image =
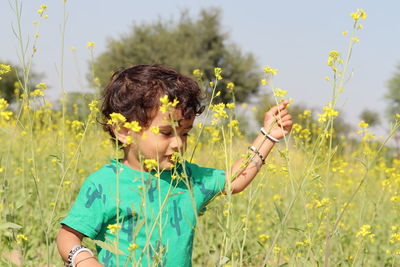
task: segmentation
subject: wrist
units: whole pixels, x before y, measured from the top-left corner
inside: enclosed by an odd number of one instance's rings
[[[262,127],[260,130],[261,134],[267,139],[268,139],[274,143],[279,143],[279,139],[269,134],[265,129],[265,128]]]
[[[75,265],[75,266],[79,267],[76,265],[79,264],[79,266],[85,266],[86,262],[91,261],[93,259],[94,259],[92,254],[88,253],[90,252],[84,251],[80,253],[75,257],[74,261]],[[83,260],[85,260],[84,262],[80,263]],[[88,259],[90,258],[92,258],[92,259]],[[86,261],[85,259],[87,259]]]
[[[92,256],[88,256],[88,258],[86,261],[84,257],[82,260],[84,260],[81,262],[77,261],[78,265],[77,263],[76,267],[104,267],[104,265],[103,265],[97,261],[97,259]]]

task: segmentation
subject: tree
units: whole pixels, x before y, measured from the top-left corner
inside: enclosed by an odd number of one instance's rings
[[[368,109],[364,109],[360,115],[360,118],[367,123],[371,127],[373,127],[380,124],[380,120],[379,115],[378,113]]]
[[[397,71],[388,82],[387,86],[389,91],[385,94],[385,98],[389,101],[389,105],[387,109],[388,114],[392,119],[395,115],[396,114],[400,114],[400,63],[397,67]],[[396,131],[394,138],[396,145],[397,153],[397,157],[400,158],[400,134]]]
[[[253,55],[249,53],[243,53],[237,45],[228,42],[228,34],[221,31],[220,10],[215,9],[210,11],[202,10],[198,20],[190,19],[187,12],[183,12],[178,23],[171,21],[166,22],[161,20],[155,23],[149,24],[134,25],[131,33],[114,40],[109,40],[107,50],[96,58],[93,65],[95,74],[100,80],[101,88],[106,85],[112,73],[117,70],[135,64],[156,64],[169,65],[179,72],[191,76],[194,69],[200,69],[204,74],[204,80],[214,80],[214,67],[221,67],[223,71],[222,75],[224,79],[220,82],[221,98],[224,102],[230,101],[232,97],[231,93],[226,88],[227,82],[233,82],[235,86],[235,97],[238,102],[243,102],[252,94],[258,92],[258,85],[261,75]]]
[[[397,67],[397,71],[388,82],[387,84],[388,90],[384,97],[388,100],[389,104],[388,108],[387,109],[388,114],[392,117],[396,114],[400,114],[400,63]]]
[[[0,81],[0,98],[2,98],[6,99],[8,103],[11,103],[15,101],[17,94],[15,93],[23,93],[21,92],[16,91],[16,88],[19,88],[18,83],[19,79],[22,79],[23,75],[23,71],[22,70],[19,66],[9,63],[3,63],[6,65],[10,65],[11,67],[11,71],[1,76],[2,78]],[[35,83],[42,76],[34,72],[31,72],[30,77],[30,81],[28,85],[29,88],[33,88]]]

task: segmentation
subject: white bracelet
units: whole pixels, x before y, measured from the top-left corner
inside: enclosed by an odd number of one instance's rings
[[[279,140],[268,134],[264,128],[261,128],[260,130],[263,135],[267,138],[276,143],[279,143]]]
[[[94,256],[93,252],[89,249],[85,247],[82,247],[80,248],[76,251],[72,257],[71,262],[71,266],[74,267],[76,266],[75,261],[76,258],[78,254],[85,251],[90,253],[92,257],[93,256]]]

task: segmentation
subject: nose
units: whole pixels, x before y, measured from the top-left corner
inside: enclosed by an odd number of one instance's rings
[[[175,151],[177,152],[182,150],[184,146],[184,141],[183,141],[181,136],[175,136],[171,139],[173,139],[171,142],[171,148]]]

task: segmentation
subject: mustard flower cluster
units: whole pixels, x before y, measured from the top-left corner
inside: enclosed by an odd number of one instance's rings
[[[215,69],[214,67],[214,73],[215,77],[217,80],[221,80],[223,79],[221,75],[222,73],[222,69],[220,67],[216,67]]]
[[[278,70],[276,69],[271,68],[270,66],[265,66],[267,67],[263,67],[265,68],[263,69],[266,74],[269,74],[275,76],[273,75],[277,75]]]
[[[365,224],[361,226],[359,232],[356,233],[356,237],[359,238],[363,239],[366,238],[370,238],[368,239],[372,242],[374,242],[375,238],[375,234],[370,230],[372,229],[371,225],[367,224]]]
[[[330,101],[327,106],[323,107],[323,109],[324,113],[320,114],[316,114],[318,115],[318,121],[322,123],[326,122],[327,120],[338,116],[339,115],[339,111],[334,109],[331,104]]]
[[[145,166],[146,169],[148,170],[152,170],[157,168],[158,164],[156,160],[152,159],[145,159],[143,162]]]
[[[132,122],[128,122],[124,123],[124,127],[128,129],[133,131],[134,132],[140,132],[142,128],[137,121],[130,121]]]
[[[350,15],[353,19],[354,21],[358,21],[360,18],[364,20],[367,18],[367,15],[363,9],[357,9],[356,11],[351,13]]]
[[[169,102],[168,96],[166,95],[164,95],[164,96],[160,98],[161,105],[160,107],[160,111],[163,113],[170,112],[172,107],[173,108],[176,107],[179,102],[177,99],[173,99],[175,100],[173,102]]]
[[[227,113],[225,109],[225,104],[223,103],[217,103],[219,104],[212,105],[213,116],[212,125],[216,125],[220,120],[221,119],[226,118],[228,117]]]
[[[94,46],[95,46],[95,42],[87,42],[87,45],[86,45],[89,50],[93,50]]]
[[[0,64],[0,80],[2,80],[1,74],[2,75],[8,73],[11,71],[11,66],[9,65],[4,64]]]
[[[6,111],[9,105],[7,101],[3,98],[0,98],[0,118],[1,118],[7,121],[10,120],[13,113],[12,111]]]
[[[192,73],[195,77],[196,78],[199,80],[201,80],[202,76],[203,76],[203,72],[199,69],[194,69]]]
[[[121,230],[121,225],[119,224],[110,224],[106,227],[109,229],[111,234],[115,234],[120,228]]]

